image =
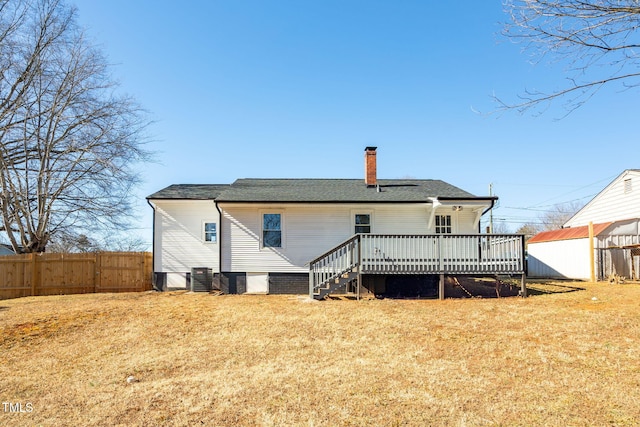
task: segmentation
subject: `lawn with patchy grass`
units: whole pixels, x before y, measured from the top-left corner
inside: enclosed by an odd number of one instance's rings
[[[87,426],[159,426],[164,425],[251,426],[588,426],[631,426],[640,425],[640,285],[577,284],[531,285],[529,298],[421,300],[334,300],[313,303],[296,296],[212,296],[207,294],[175,293],[104,294],[23,298],[0,301],[0,400],[0,425]]]

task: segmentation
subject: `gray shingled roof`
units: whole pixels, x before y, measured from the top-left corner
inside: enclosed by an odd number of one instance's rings
[[[366,186],[362,180],[358,179],[239,179],[226,191],[221,194],[217,201],[224,202],[426,202],[428,197],[445,196],[466,198],[475,196],[440,180],[379,180],[380,192],[375,188]]]
[[[148,196],[147,199],[177,199],[212,200],[218,197],[222,192],[231,186],[228,184],[174,184]]]
[[[477,197],[470,193],[440,180],[378,180],[380,192],[377,188],[367,187],[361,179],[239,179],[230,185],[173,185],[151,195],[148,199],[215,199],[221,202],[427,202],[429,197],[468,199]]]

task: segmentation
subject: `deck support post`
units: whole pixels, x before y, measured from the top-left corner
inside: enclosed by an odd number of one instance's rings
[[[525,298],[527,297],[526,278],[526,274],[522,274],[521,277],[521,290],[520,292],[522,297]]]
[[[445,298],[445,294],[444,296],[445,290],[445,276],[444,274],[440,274],[439,277],[439,298],[440,300],[444,300]]]
[[[362,240],[358,238],[357,253],[356,252],[357,260],[357,286],[357,300],[360,301],[361,295],[362,273],[361,274],[362,268]]]
[[[314,278],[313,269],[314,268],[310,267],[309,274],[309,298],[312,299],[313,299],[314,295]]]

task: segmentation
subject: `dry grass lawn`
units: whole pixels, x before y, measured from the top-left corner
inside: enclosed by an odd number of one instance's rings
[[[640,284],[611,285],[563,283],[559,285],[535,285],[530,298],[423,300],[335,300],[313,303],[296,296],[213,296],[206,294],[176,293],[105,294],[35,297],[0,301],[0,400],[0,425],[24,426],[159,426],[163,425],[270,426],[632,426],[640,424]],[[574,292],[563,292],[573,285],[585,288]],[[19,402],[24,412],[11,412]],[[134,376],[138,381],[128,384],[127,377]]]

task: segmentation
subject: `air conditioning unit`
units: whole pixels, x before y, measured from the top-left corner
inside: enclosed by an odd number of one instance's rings
[[[205,267],[195,267],[191,269],[190,279],[191,289],[192,292],[208,292],[212,290],[213,276],[212,269]]]

